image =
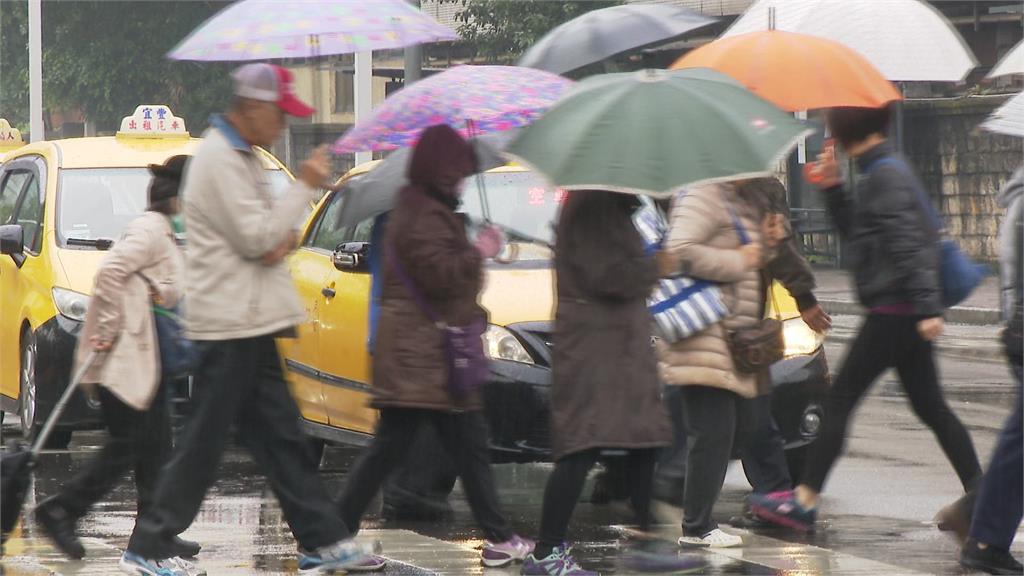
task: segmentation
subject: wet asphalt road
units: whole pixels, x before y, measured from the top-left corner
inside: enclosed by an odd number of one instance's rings
[[[963,574],[955,561],[956,544],[936,531],[931,519],[937,509],[959,496],[959,483],[933,437],[913,415],[892,374],[879,383],[863,404],[852,425],[847,454],[833,471],[825,498],[821,528],[810,536],[769,529],[744,532],[745,548],[704,554],[709,563],[706,574]],[[223,459],[218,485],[212,490],[195,524],[185,535],[206,545],[198,561],[212,574],[295,574],[295,544],[273,498],[245,450],[232,446]],[[484,570],[477,565],[475,548],[482,543],[459,491],[453,495],[454,518],[441,522],[386,521],[375,516],[366,523],[363,537],[382,540],[387,555],[396,560],[387,570],[392,574],[513,574],[514,570]],[[29,519],[8,544],[2,565],[4,574],[115,574],[117,560],[134,522],[134,491],[127,480],[79,526],[90,555],[86,562],[70,562],[59,556]],[[946,356],[941,361],[943,380],[951,405],[971,431],[984,465],[988,459],[997,432],[1014,398],[1009,376],[1002,363]],[[616,565],[616,544],[631,517],[627,506],[579,503],[570,535],[585,566],[607,573],[626,573]],[[514,526],[527,536],[535,534],[547,465],[503,465],[495,468],[502,500]],[[58,491],[61,481],[79,470],[104,439],[101,432],[77,433],[68,451],[47,452],[41,459],[27,507]],[[738,465],[732,465],[716,515],[722,523],[740,511],[743,498],[749,488]],[[330,448],[322,474],[332,493],[338,492],[355,454],[354,450]],[[679,535],[680,511],[663,505],[659,510],[664,537],[672,540]],[[828,353],[833,370],[839,366],[843,344],[829,344]],[[4,440],[19,433],[15,425],[3,427]],[[1020,556],[1024,548],[1018,544],[1014,551]]]

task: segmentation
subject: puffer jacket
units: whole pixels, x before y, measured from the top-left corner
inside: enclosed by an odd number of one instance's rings
[[[670,218],[670,231],[665,248],[679,263],[679,273],[720,283],[730,315],[720,322],[697,334],[673,344],[659,343],[659,369],[663,383],[670,385],[698,385],[726,389],[746,398],[757,396],[756,375],[737,373],[726,338],[729,332],[754,326],[760,319],[761,303],[760,271],[747,267],[739,250],[741,242],[734,224],[730,207],[735,211],[751,242],[761,244],[760,209],[739,197],[733,184],[710,184],[690,188],[673,203]]]

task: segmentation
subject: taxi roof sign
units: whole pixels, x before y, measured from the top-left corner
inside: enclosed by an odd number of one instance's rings
[[[147,138],[162,138],[189,137],[184,120],[174,116],[170,109],[164,105],[139,105],[133,115],[124,117],[121,123],[121,127],[115,136],[122,137]]]
[[[23,146],[25,143],[20,132],[17,128],[12,127],[6,119],[0,118],[0,150],[6,151]]]

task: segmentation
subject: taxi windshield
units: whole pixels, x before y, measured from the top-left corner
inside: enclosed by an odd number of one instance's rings
[[[92,242],[98,240],[117,240],[128,223],[143,213],[147,206],[147,195],[150,179],[149,170],[143,167],[101,168],[62,169],[60,175],[59,197],[57,203],[57,225],[59,241],[66,246],[69,239],[76,248],[90,246],[103,249],[105,245]],[[276,195],[284,192],[290,183],[289,176],[282,170],[267,170]]]
[[[550,186],[536,173],[530,172],[495,171],[483,173],[483,178],[491,219],[494,223],[506,229],[511,242],[530,244],[534,239],[550,245],[554,242],[554,224],[557,218],[558,210],[565,197],[565,192]],[[468,214],[475,223],[483,219],[480,203],[480,196],[476,175],[466,179],[460,210]]]

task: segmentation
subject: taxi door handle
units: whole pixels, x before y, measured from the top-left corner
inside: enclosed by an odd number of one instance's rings
[[[328,298],[332,298],[336,296],[336,291],[332,288],[328,287],[324,287],[321,291],[324,296]]]

